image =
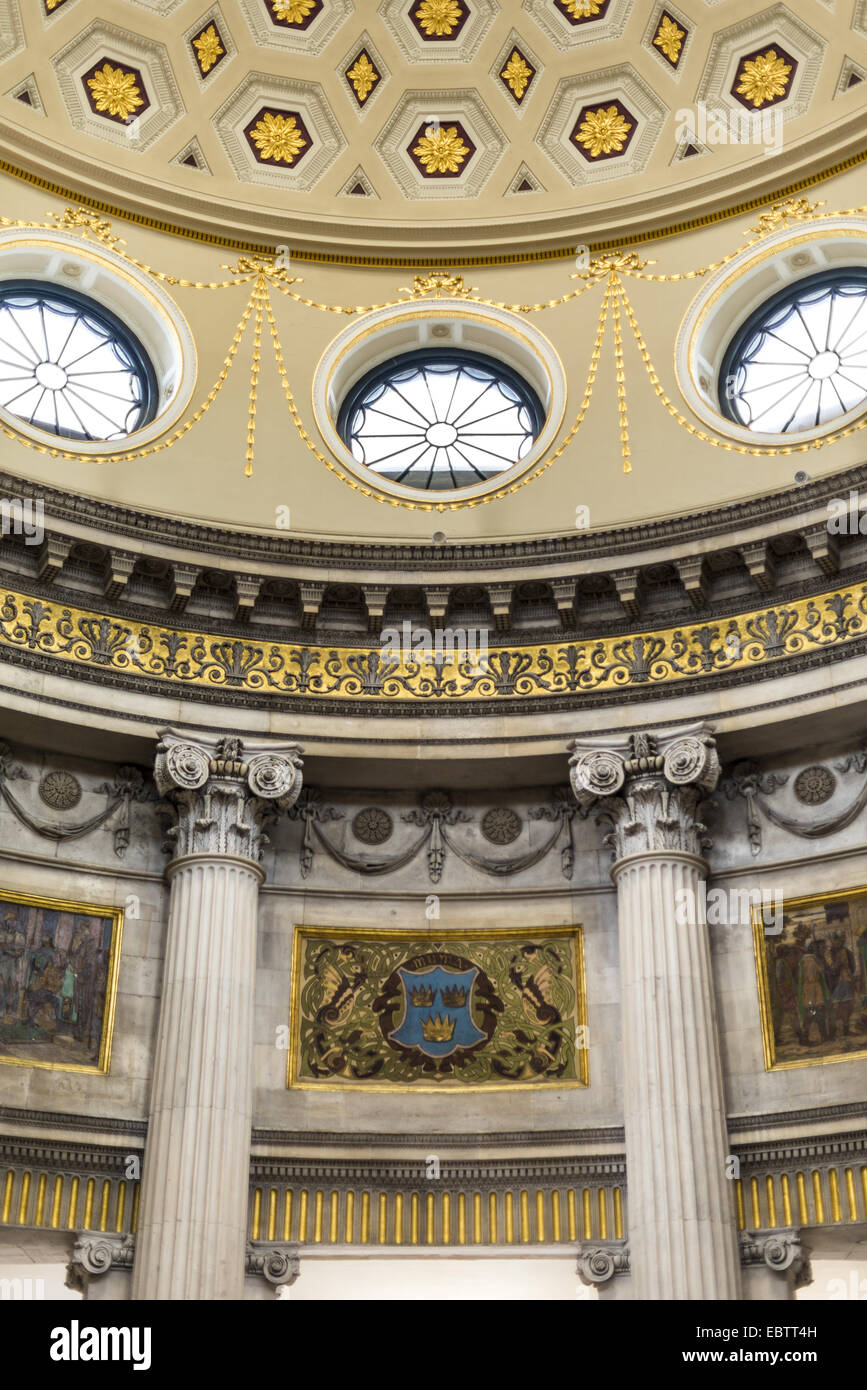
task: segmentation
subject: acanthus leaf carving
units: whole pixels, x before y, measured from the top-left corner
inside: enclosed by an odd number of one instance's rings
[[[258,863],[268,842],[267,828],[281,812],[290,810],[301,791],[301,748],[293,743],[247,754],[242,738],[226,736],[215,743],[187,740],[167,729],[160,734],[155,765],[155,783],[163,798],[158,811],[168,823],[164,845],[177,857],[192,854],[236,855]]]
[[[610,827],[603,839],[617,860],[642,852],[678,852],[699,855],[710,843],[703,815],[719,777],[720,765],[710,726],[698,725],[661,737],[644,730],[630,735],[627,750],[599,747],[596,739],[591,746],[579,739],[571,744],[570,774],[576,801],[587,810],[597,807],[597,823]]]

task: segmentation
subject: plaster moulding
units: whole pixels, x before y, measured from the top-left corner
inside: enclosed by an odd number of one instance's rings
[[[263,73],[250,73],[214,116],[213,124],[236,176],[244,182],[253,182],[295,191],[309,191],[346,147],[346,142],[320,84],[297,81]],[[284,109],[299,113],[311,138],[310,148],[294,167],[281,163],[263,163],[257,160],[244,131],[262,108]]]
[[[781,46],[798,62],[784,99],[774,108],[780,111],[785,122],[805,114],[814,95],[823,59],[827,46],[820,36],[781,4],[756,16],[721,30],[713,39],[703,74],[696,93],[696,102],[711,107],[724,106],[739,113],[745,110],[731,93],[741,59],[762,46]]]
[[[113,25],[99,21],[91,25],[72,42],[53,57],[52,62],[70,122],[75,129],[135,152],[141,152],[153,146],[186,112],[171,66],[168,51],[164,45]],[[93,66],[104,59],[119,67],[127,65],[141,75],[147,103],[140,116],[124,123],[94,112],[87,100],[83,78]]]
[[[0,62],[5,62],[25,48],[25,37],[17,0],[0,0]]]
[[[275,23],[271,16],[273,0],[238,0],[239,6],[259,46],[283,51],[287,50],[309,56],[316,56],[325,48],[337,31],[353,14],[355,7],[351,0],[328,0],[306,25]]]
[[[547,113],[536,135],[536,141],[564,176],[573,184],[600,183],[639,173],[647,166],[668,113],[668,108],[629,64],[623,64],[576,77],[567,77],[559,83]],[[637,125],[623,153],[608,157],[595,164],[584,157],[572,136],[579,113],[587,106],[597,105],[607,107],[616,101],[624,106]]]
[[[413,23],[412,16],[418,6],[408,0],[383,0],[379,7],[379,13],[386,25],[390,36],[407,62],[424,64],[469,62],[473,59],[496,18],[500,7],[492,0],[462,0],[459,9],[465,13],[465,20],[453,37],[447,34],[426,36]]]
[[[633,0],[614,0],[597,16],[589,16],[581,22],[573,23],[563,11],[556,0],[524,0],[524,10],[529,13],[557,50],[562,53],[581,46],[600,43],[621,37],[626,27],[633,7]]]
[[[375,142],[375,147],[388,171],[406,197],[411,199],[442,200],[466,199],[478,196],[507,148],[507,139],[476,91],[471,89],[418,90],[406,92]],[[459,121],[476,148],[459,177],[438,179],[425,177],[410,156],[408,149],[421,123],[439,120],[445,126]]]

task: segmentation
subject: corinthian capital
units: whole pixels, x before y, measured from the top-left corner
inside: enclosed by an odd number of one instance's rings
[[[190,854],[238,855],[258,862],[269,839],[264,829],[296,802],[303,784],[301,750],[298,744],[263,745],[231,736],[212,741],[204,739],[191,740],[171,730],[163,730],[157,748],[154,779],[163,801],[161,811],[171,823],[166,833],[167,847],[178,857]]]
[[[575,798],[585,810],[596,805],[598,821],[608,823],[611,828],[605,839],[617,860],[636,853],[651,851],[680,851],[698,855],[709,842],[701,816],[702,805],[717,784],[721,770],[711,726],[698,724],[657,736],[643,731],[603,746],[599,740],[577,739],[571,744],[570,775]]]

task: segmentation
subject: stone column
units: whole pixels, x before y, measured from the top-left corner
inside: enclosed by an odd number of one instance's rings
[[[258,862],[267,841],[265,827],[296,800],[301,788],[301,760],[298,745],[245,745],[237,738],[191,741],[165,730],[156,749],[155,781],[171,826],[166,836],[174,857],[167,870],[170,886],[168,931],[132,1295],[134,1299],[191,1300],[241,1299],[244,1289],[252,1098],[253,997],[255,978],[258,886],[265,876]]]
[[[576,798],[585,811],[594,805],[615,859],[612,871],[618,894],[630,1263],[635,1300],[723,1300],[741,1297],[733,1195],[724,1164],[729,1151],[708,935],[701,887],[708,868],[700,852],[707,843],[701,805],[719,780],[719,762],[709,726],[695,725],[657,739],[644,732],[623,741],[578,740],[571,745],[571,781]]]

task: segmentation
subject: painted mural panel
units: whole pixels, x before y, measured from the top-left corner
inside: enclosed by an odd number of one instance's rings
[[[588,1085],[587,1048],[581,928],[489,932],[476,935],[447,934],[436,939],[402,931],[363,932],[295,927],[288,1085],[307,1087],[403,1089],[562,1087]]]
[[[113,1026],[122,919],[120,911],[2,892],[0,896],[0,1063],[90,1071],[108,1071]]]
[[[754,919],[754,934],[766,1068],[794,1067],[867,1056],[867,888],[785,901],[782,931],[772,931]]]

